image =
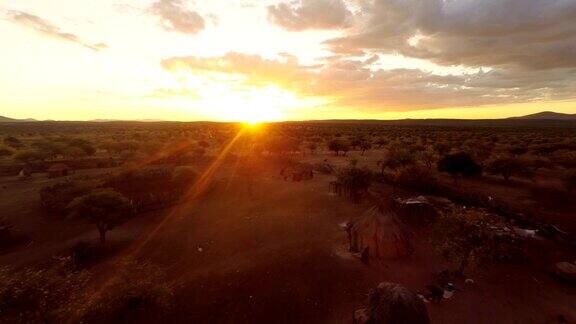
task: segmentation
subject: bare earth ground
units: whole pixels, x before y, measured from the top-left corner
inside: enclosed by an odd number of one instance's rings
[[[369,206],[365,205],[356,206],[328,193],[328,186],[331,176],[316,176],[314,180],[300,183],[283,182],[276,169],[271,168],[251,177],[252,181],[235,177],[229,182],[222,179],[215,182],[215,190],[201,200],[179,206],[175,212],[166,211],[145,215],[109,233],[112,244],[119,242],[141,242],[163,218],[170,217],[166,223],[138,253],[138,257],[149,258],[165,268],[169,278],[176,280],[182,287],[178,294],[175,316],[165,322],[200,323],[350,323],[352,311],[364,304],[368,290],[382,281],[397,282],[415,290],[420,290],[431,281],[431,271],[443,268],[443,260],[435,255],[424,232],[415,236],[416,254],[407,260],[391,260],[366,266],[346,252],[346,234],[340,229],[339,224],[363,213]],[[456,282],[464,290],[439,305],[427,304],[431,319],[436,323],[556,323],[556,316],[561,314],[570,321],[576,320],[576,288],[559,285],[547,276],[544,265],[560,257],[542,251],[534,255],[536,259],[533,266],[499,265],[480,275],[472,277],[477,281],[476,287],[468,288]],[[0,256],[0,265],[21,265],[37,262],[67,248],[78,238],[97,238],[91,226],[41,218],[34,209],[38,202],[37,189],[47,181],[39,177],[28,183],[17,183],[5,179],[1,181],[0,211],[12,222],[31,236],[34,244]],[[102,264],[93,270],[100,271],[107,265]]]

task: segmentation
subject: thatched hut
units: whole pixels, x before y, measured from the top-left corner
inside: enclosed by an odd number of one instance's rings
[[[397,258],[409,255],[412,251],[408,233],[397,219],[396,215],[390,212],[382,212],[378,207],[373,207],[365,213],[356,221],[349,223],[348,229],[350,248],[350,252],[363,252],[368,251],[369,259],[376,259]]]
[[[32,170],[28,167],[24,167],[23,170],[22,168],[18,174],[18,179],[23,180],[30,178],[32,175]]]
[[[396,199],[394,204],[397,215],[402,222],[409,225],[418,227],[427,225],[434,221],[439,215],[439,214],[434,205],[424,196],[415,197],[406,199]]]
[[[50,166],[47,171],[49,179],[50,178],[54,178],[68,176],[70,169],[66,164],[62,163],[58,163]]]
[[[383,282],[375,289],[369,293],[368,307],[355,311],[353,322],[356,324],[426,324],[430,323],[426,307],[424,303],[415,293],[400,285],[393,283]]]

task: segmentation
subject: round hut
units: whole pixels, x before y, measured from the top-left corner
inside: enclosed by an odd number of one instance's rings
[[[354,323],[359,324],[426,324],[430,323],[426,307],[424,303],[415,293],[400,285],[393,283],[383,282],[375,289],[369,293],[368,307],[358,310],[354,314]]]
[[[433,222],[439,215],[434,205],[424,196],[415,197],[406,199],[395,199],[395,210],[400,220],[406,224],[417,227],[425,226]]]
[[[373,207],[365,213],[357,220],[351,223],[348,228],[349,234],[350,252],[361,252],[371,259],[376,259],[397,258],[409,255],[412,251],[408,233],[397,219],[396,215],[390,212],[382,211],[378,207]]]

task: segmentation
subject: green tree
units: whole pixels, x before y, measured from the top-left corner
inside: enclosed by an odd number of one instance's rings
[[[104,245],[106,238],[106,233],[122,223],[128,216],[128,211],[129,203],[127,199],[116,191],[109,189],[97,189],[85,195],[74,199],[67,207],[70,215],[83,218],[96,225],[99,232],[100,242]]]

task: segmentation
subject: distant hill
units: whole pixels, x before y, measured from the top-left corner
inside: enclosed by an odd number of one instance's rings
[[[0,116],[0,122],[8,123],[8,122],[12,123],[17,122],[34,122],[38,120],[33,119],[15,119],[2,116]]]
[[[165,120],[157,119],[143,119],[131,120],[111,119],[94,119],[89,121],[92,122],[104,123],[111,122],[141,122],[148,123],[161,122],[165,122]]]
[[[545,112],[541,112],[524,116],[509,118],[512,119],[535,120],[576,120],[576,114],[570,114],[560,113],[549,111],[543,111]]]

